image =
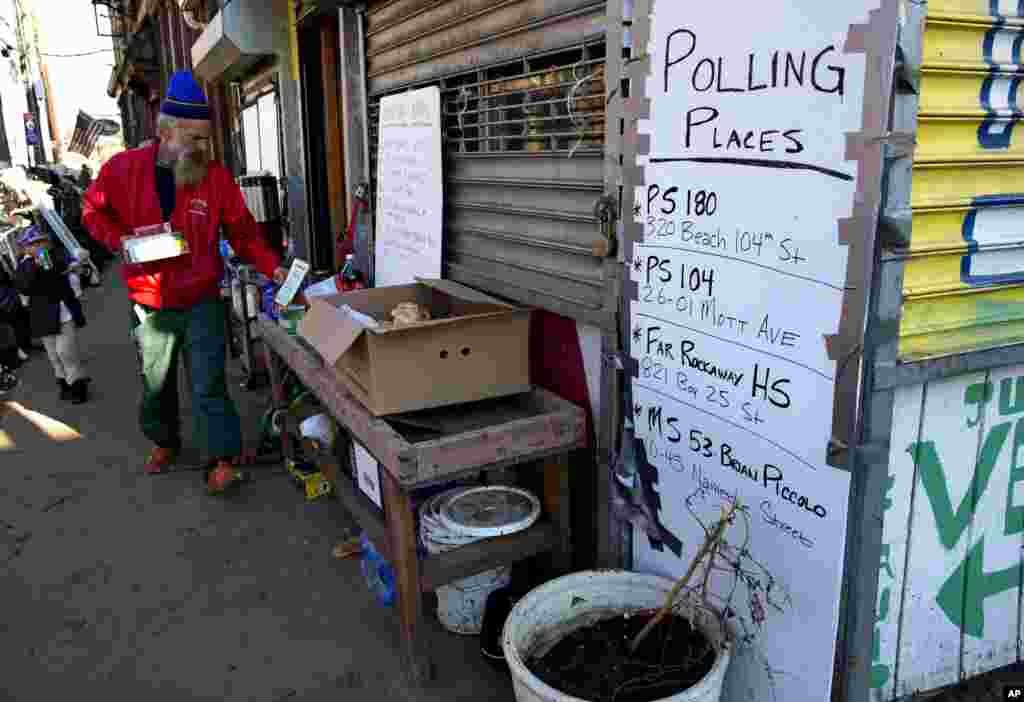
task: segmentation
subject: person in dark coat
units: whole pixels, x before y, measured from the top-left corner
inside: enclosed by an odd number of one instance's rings
[[[71,260],[61,247],[53,246],[48,235],[34,226],[26,229],[17,240],[22,253],[14,278],[17,289],[29,298],[29,316],[33,334],[42,339],[56,376],[62,398],[78,405],[88,400],[88,380],[78,351],[77,330],[86,324],[84,312],[70,278],[76,276],[84,262]]]
[[[28,359],[29,350],[33,348],[31,341],[31,329],[28,312],[22,303],[20,295],[15,287],[13,279],[4,262],[0,262],[0,324],[8,325],[15,336],[15,349],[7,351],[11,356],[0,359],[0,363],[15,368]]]
[[[18,336],[12,323],[13,315],[5,313],[9,305],[16,305],[20,309],[21,303],[10,277],[5,268],[0,261],[0,396],[7,394],[17,386],[18,380],[13,370],[20,364],[18,341]]]

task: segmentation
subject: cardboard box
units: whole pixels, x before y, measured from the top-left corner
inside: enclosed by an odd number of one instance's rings
[[[327,365],[334,368],[347,388],[375,415],[380,416],[480,400],[530,391],[528,353],[529,311],[505,304],[472,289],[447,280],[420,280],[415,284],[354,291],[337,295],[310,298],[310,309],[299,324],[299,332],[323,357]],[[346,305],[381,322],[391,320],[391,311],[401,302],[415,302],[430,308],[432,320],[412,326],[381,329],[363,326],[341,308]]]

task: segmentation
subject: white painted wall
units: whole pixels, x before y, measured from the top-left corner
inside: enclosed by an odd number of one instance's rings
[[[2,107],[4,126],[12,157],[13,165],[28,165],[28,155],[24,129],[23,113],[29,111],[24,84],[20,82],[17,73],[16,53],[7,58],[0,58],[0,99],[2,99]],[[15,14],[13,0],[1,0],[0,5],[0,36],[7,42],[14,43],[13,31],[6,29],[8,25],[13,26],[15,22]]]

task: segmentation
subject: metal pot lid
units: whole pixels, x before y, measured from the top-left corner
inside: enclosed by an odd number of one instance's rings
[[[430,527],[435,528],[444,527],[439,518],[439,514],[443,501],[452,497],[470,488],[466,486],[458,486],[444,491],[430,497],[420,506],[420,514],[421,522],[428,524]]]
[[[456,533],[482,538],[500,536],[514,533],[527,529],[540,518],[540,500],[528,491],[513,487],[500,485],[473,488],[450,497],[443,502],[438,516],[446,527]]]

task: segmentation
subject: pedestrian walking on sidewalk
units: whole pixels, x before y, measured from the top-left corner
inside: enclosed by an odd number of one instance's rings
[[[56,377],[61,399],[80,405],[87,401],[89,379],[82,363],[78,348],[77,329],[86,326],[86,318],[73,281],[86,260],[72,260],[62,248],[54,246],[48,235],[36,226],[30,226],[18,237],[17,242],[21,254],[13,280],[18,291],[29,298],[29,315],[32,333],[42,340]]]
[[[158,118],[157,142],[113,156],[104,166],[84,196],[82,221],[94,238],[113,251],[119,250],[122,239],[140,227],[170,223],[172,230],[183,233],[190,251],[177,257],[140,264],[124,264],[122,271],[133,304],[132,327],[140,358],[143,389],[140,413],[141,430],[155,445],[144,469],[149,475],[171,469],[182,445],[177,384],[177,365],[181,352],[189,355],[194,413],[193,440],[210,461],[206,473],[207,490],[216,495],[223,492],[240,477],[233,466],[242,454],[240,417],[227,391],[225,321],[219,286],[223,265],[219,250],[219,228],[224,225],[230,245],[240,257],[280,284],[288,276],[278,257],[264,239],[228,169],[209,158],[211,119],[207,98],[188,71],[174,73]]]

